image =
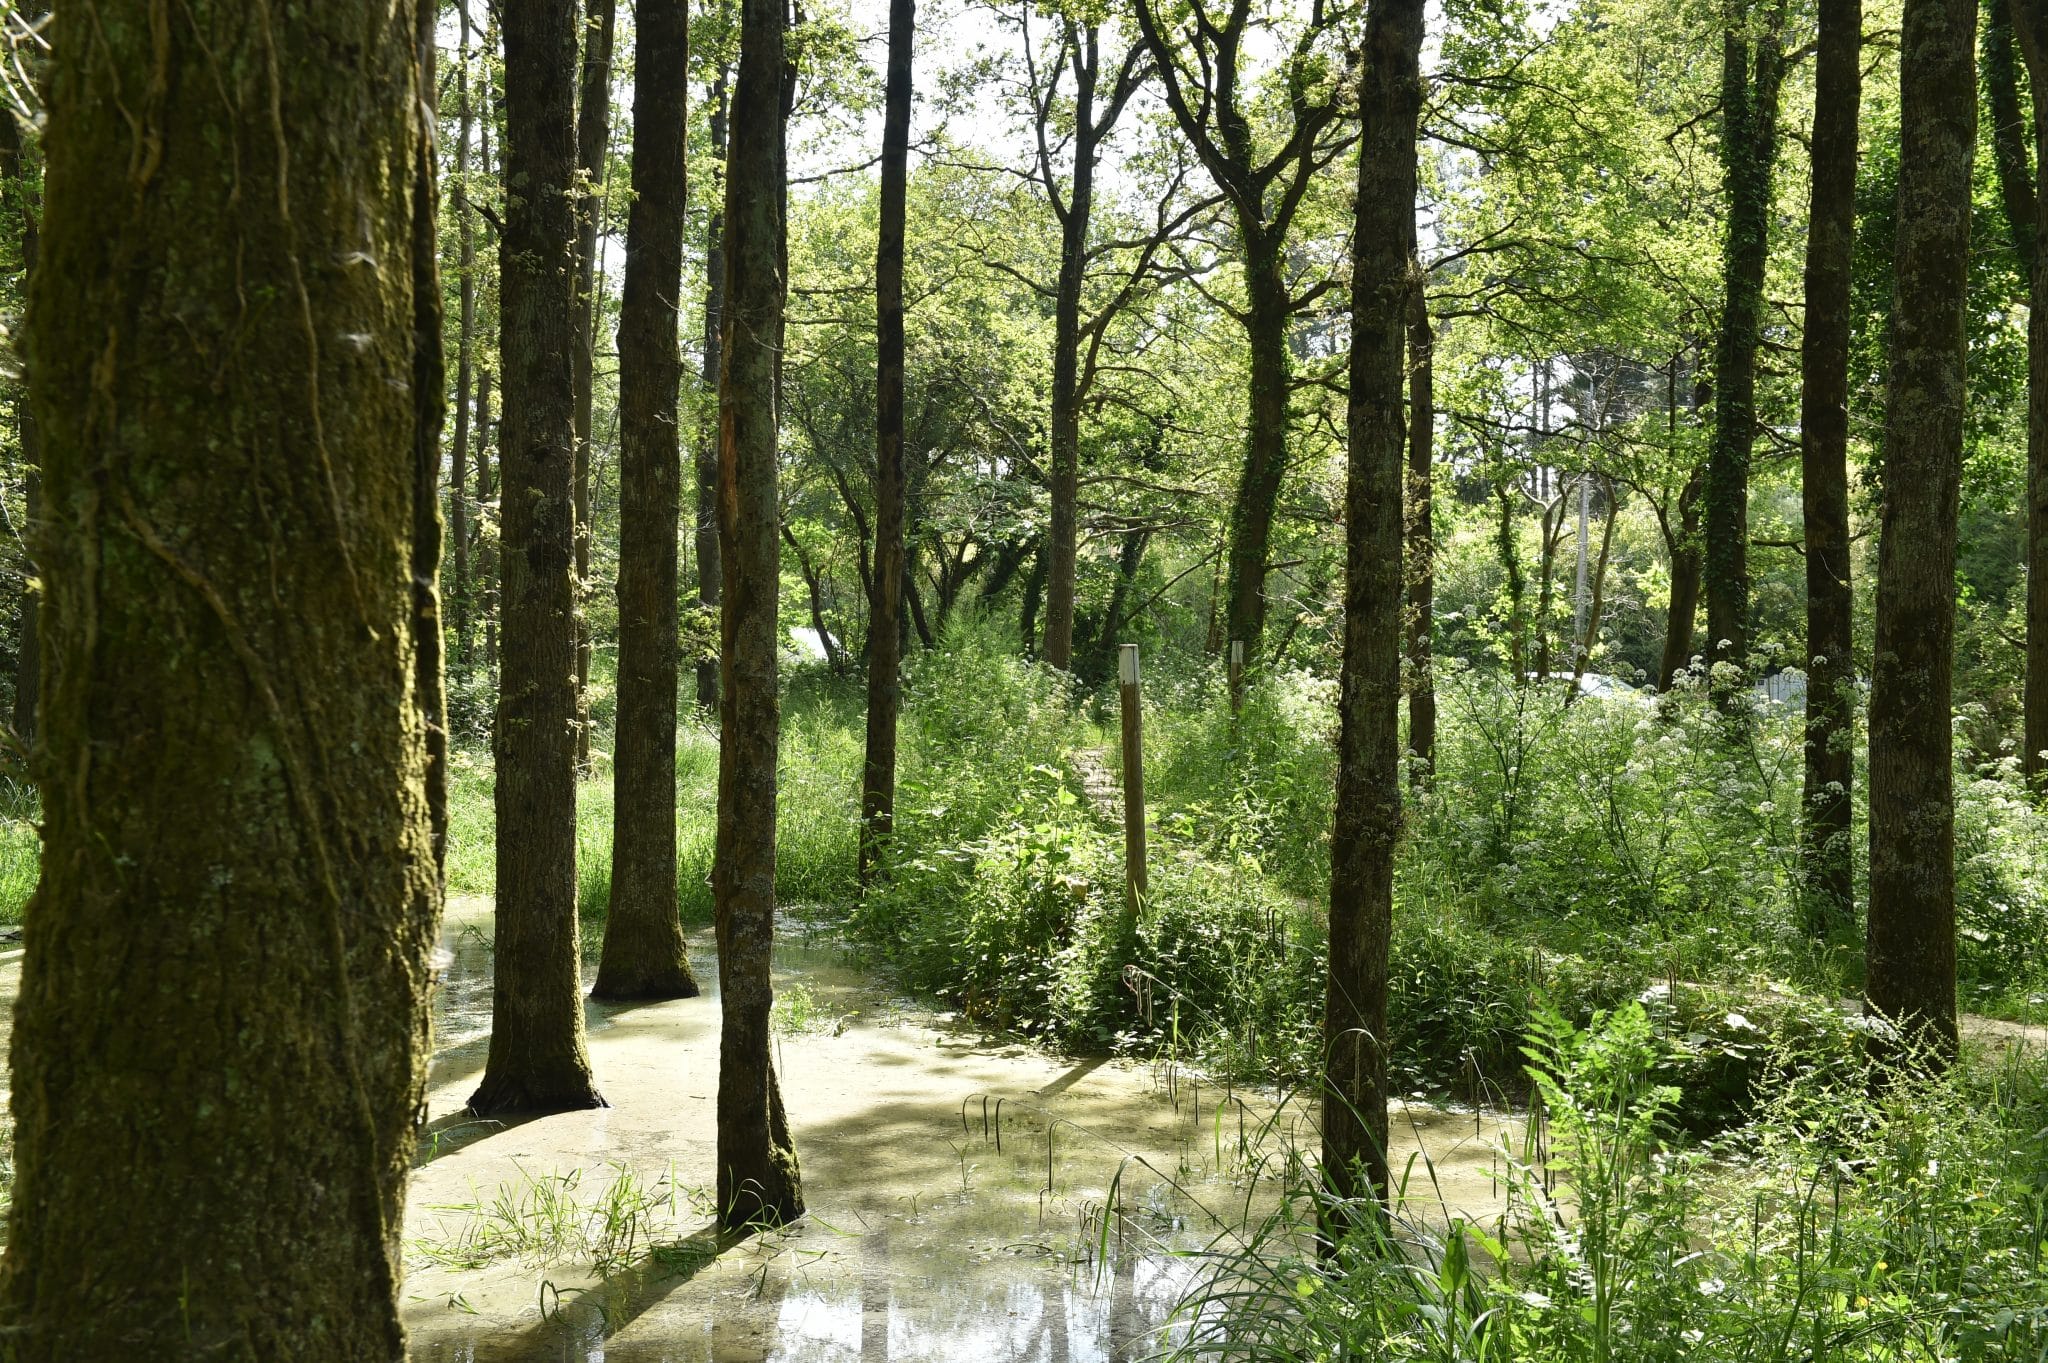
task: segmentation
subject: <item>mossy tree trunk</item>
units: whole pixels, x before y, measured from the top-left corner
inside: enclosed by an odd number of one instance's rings
[[[687,0],[640,0],[637,13],[632,184],[619,329],[621,447],[618,690],[610,903],[594,997],[615,999],[681,998],[699,992],[688,964],[677,899],[678,572],[681,458],[678,404],[682,375],[677,319],[683,260],[688,53]]]
[[[1901,151],[1895,255],[1895,291],[1869,738],[1871,856],[1866,973],[1866,1009],[1896,1025],[1908,1041],[1927,1044],[1936,1060],[1953,1056],[1956,1044],[1954,851],[1951,715],[1957,524],[1965,394],[1967,275],[1977,99],[1974,65],[1976,0],[1905,0],[1901,43]]]
[[[2025,671],[2022,705],[2022,773],[2038,790],[2048,784],[2048,262],[2038,244],[2048,232],[2048,176],[2028,177],[2017,98],[2012,90],[2010,44],[2007,39],[2003,81],[1987,80],[1994,92],[1995,141],[2001,149],[1996,157],[2015,242],[2028,282],[2028,449],[2026,551],[2027,569]],[[2018,30],[2029,75],[2037,163],[2048,150],[2048,24],[2048,8],[2038,0],[1998,0],[1986,35],[1988,68],[1993,35],[2009,24]]]
[[[550,0],[506,0],[501,11],[505,49],[505,211],[500,254],[501,356],[504,372],[499,478],[501,527],[500,610],[503,645],[495,736],[496,914],[492,1032],[485,1074],[469,1105],[479,1115],[600,1107],[585,1045],[577,921],[575,607],[573,485],[573,314],[576,22],[574,11]]]
[[[861,828],[857,870],[863,887],[873,882],[885,857],[893,823],[906,565],[906,496],[903,447],[905,360],[903,287],[908,135],[913,89],[914,0],[891,0],[880,177],[880,212],[876,272],[877,324],[877,446],[875,484],[875,536],[869,646]]]
[[[1849,349],[1862,34],[1861,0],[1821,0],[1816,60],[1816,110],[1812,138],[1812,182],[1805,272],[1806,318],[1802,355],[1801,442],[1807,609],[1807,683],[1802,838],[1806,926],[1818,936],[1845,928],[1854,922],[1851,799],[1855,702],[1847,451]]]
[[[12,1061],[18,1168],[0,1298],[9,1358],[73,1362],[224,1357],[401,1360],[401,1207],[428,1056],[428,957],[439,927],[437,513],[442,323],[434,256],[432,7],[337,0],[284,21],[267,6],[188,0],[161,26],[136,14],[62,5],[53,24],[45,243],[29,318],[30,373],[47,456],[43,881],[30,912]]]
[[[717,1104],[717,1195],[719,1220],[730,1229],[788,1221],[804,1211],[800,1175],[773,1066],[770,1027],[779,715],[777,695],[779,576],[777,461],[780,351],[783,303],[785,19],[781,0],[741,0],[741,50],[734,100],[725,212],[726,284],[722,352],[719,507],[723,584],[721,608],[721,732],[718,809],[713,879],[720,972],[722,1025]]]
[[[1776,7],[1766,14],[1755,13],[1759,0],[1727,0],[1724,13],[1721,154],[1727,222],[1723,253],[1723,307],[1716,350],[1713,428],[1704,487],[1706,521],[1704,580],[1708,621],[1707,659],[1711,667],[1732,666],[1715,678],[1714,693],[1725,707],[1741,691],[1740,677],[1749,664],[1748,496],[1750,467],[1757,426],[1756,375],[1778,138],[1779,97],[1784,68],[1782,0],[1760,0]]]
[[[450,533],[454,572],[451,608],[457,657],[466,660],[468,647],[469,565],[469,529],[467,475],[471,430],[471,403],[474,381],[473,343],[476,312],[474,226],[467,186],[474,119],[470,88],[470,24],[467,0],[460,0],[457,9],[459,39],[455,88],[458,105],[458,124],[452,192],[458,243],[458,300],[457,371],[449,479]]]
[[[1401,694],[1404,508],[1404,340],[1410,296],[1417,172],[1417,134],[1423,90],[1418,61],[1424,32],[1424,0],[1376,0],[1367,18],[1360,95],[1361,132],[1353,263],[1346,517],[1347,561],[1340,687],[1337,794],[1333,829],[1328,982],[1324,1037],[1327,1068],[1322,1109],[1323,1172],[1332,1191],[1343,1197],[1385,1197],[1389,1186],[1387,1107],[1388,956],[1392,922],[1393,869],[1401,822],[1398,719]]]

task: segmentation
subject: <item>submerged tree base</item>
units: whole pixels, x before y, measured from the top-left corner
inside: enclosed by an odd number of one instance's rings
[[[592,1086],[587,1068],[566,1065],[556,1068],[560,1072],[500,1077],[487,1076],[468,1101],[468,1112],[479,1118],[513,1115],[534,1116],[609,1107],[601,1095]]]

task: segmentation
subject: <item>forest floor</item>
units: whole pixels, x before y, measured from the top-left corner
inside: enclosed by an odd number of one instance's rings
[[[454,957],[440,993],[429,1115],[408,1205],[408,1321],[416,1360],[501,1360],[1080,1360],[1142,1357],[1199,1264],[1180,1254],[1229,1237],[1270,1203],[1284,1147],[1308,1133],[1308,1115],[1275,1094],[1222,1091],[1170,1066],[1095,1058],[1066,1060],[894,996],[798,923],[777,944],[779,1065],[811,1213],[791,1230],[721,1247],[709,1232],[718,1028],[716,965],[708,932],[692,937],[693,964],[706,996],[656,1005],[586,1005],[591,1055],[608,1108],[510,1124],[472,1122],[461,1112],[488,1048],[491,925],[489,901],[450,902],[445,943]],[[1511,1119],[1418,1106],[1396,1116],[1396,1166],[1422,1151],[1433,1174],[1423,1214],[1483,1216],[1497,1208],[1500,1153],[1519,1133]]]

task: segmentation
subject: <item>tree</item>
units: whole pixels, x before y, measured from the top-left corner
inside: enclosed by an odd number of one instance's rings
[[[1413,280],[1407,302],[1408,378],[1409,402],[1406,479],[1406,619],[1409,713],[1409,749],[1414,758],[1413,784],[1427,785],[1434,762],[1436,711],[1432,649],[1435,541],[1433,523],[1433,446],[1435,417],[1433,367],[1434,339],[1419,257],[1410,261]]]
[[[449,496],[454,575],[452,610],[457,656],[465,656],[468,643],[468,605],[470,600],[468,503],[466,477],[471,427],[471,400],[474,375],[473,340],[476,329],[476,297],[474,229],[468,191],[473,110],[470,89],[470,21],[467,0],[457,4],[459,40],[456,77],[458,129],[452,179],[452,196],[458,236],[458,316],[457,367]]]
[[[1360,95],[1361,128],[1353,266],[1346,517],[1347,558],[1329,933],[1330,966],[1324,1032],[1327,1069],[1322,1120],[1324,1177],[1341,1197],[1388,1194],[1387,1065],[1388,956],[1392,924],[1393,866],[1401,820],[1398,721],[1403,598],[1404,340],[1410,297],[1417,171],[1416,142],[1423,91],[1419,60],[1424,30],[1424,0],[1376,0],[1367,16]]]
[[[1050,511],[1043,661],[1063,670],[1071,667],[1077,575],[1081,384],[1082,296],[1088,262],[1096,163],[1110,131],[1143,79],[1142,48],[1134,44],[1106,66],[1101,51],[1099,26],[1061,19],[1061,42],[1048,63],[1042,99],[1035,69],[1031,79],[1039,180],[1060,228],[1060,262],[1055,293],[1050,446]],[[1063,69],[1069,68],[1074,78],[1071,172],[1063,199],[1053,165],[1053,140],[1049,130]],[[1024,31],[1026,59],[1035,67],[1027,26]],[[1106,90],[1101,89],[1102,76],[1109,68],[1115,71]]]
[[[573,367],[575,462],[573,499],[575,516],[577,764],[581,770],[589,764],[588,686],[591,655],[590,628],[583,604],[590,587],[590,555],[592,528],[591,461],[594,362],[599,290],[595,268],[597,236],[604,207],[603,185],[610,130],[611,73],[616,21],[616,0],[586,0],[576,126],[577,173]]]
[[[508,192],[500,243],[501,353],[504,374],[499,457],[501,670],[495,735],[496,926],[492,1032],[485,1074],[469,1105],[478,1116],[601,1107],[585,1047],[578,947],[575,796],[577,725],[573,486],[574,445],[572,364],[575,225],[575,15],[551,0],[505,0],[501,8],[505,50],[505,180]]]
[[[1285,250],[1290,229],[1314,176],[1338,151],[1323,135],[1338,113],[1337,81],[1316,45],[1330,24],[1321,5],[1285,56],[1281,79],[1286,120],[1277,146],[1262,157],[1252,122],[1259,92],[1246,88],[1244,43],[1254,15],[1250,0],[1232,0],[1219,21],[1206,0],[1191,0],[1186,48],[1175,41],[1155,0],[1137,0],[1132,9],[1160,77],[1168,108],[1229,206],[1238,230],[1247,307],[1236,317],[1244,328],[1249,350],[1246,448],[1230,519],[1226,595],[1227,637],[1245,642],[1248,662],[1258,654],[1263,636],[1271,528],[1288,460],[1289,405],[1292,382],[1288,329],[1290,320],[1322,287],[1294,295],[1288,282]]]
[[[1977,16],[1975,0],[1906,0],[1900,48],[1901,127],[1892,342],[1869,736],[1871,854],[1866,977],[1866,1011],[1893,1024],[1908,1041],[1927,1043],[1937,1059],[1953,1056],[1956,1045],[1954,828],[1951,717],[1956,548],[1966,362],[1965,328],[1971,192],[1977,106],[1972,58]]]
[[[1802,840],[1808,924],[1818,934],[1854,923],[1851,817],[1855,696],[1847,459],[1849,350],[1862,33],[1861,0],[1823,0],[1819,13],[1811,205],[1806,254],[1806,309],[1802,356],[1801,439],[1807,610],[1807,689]]]
[[[789,1220],[803,1213],[801,1179],[772,1060],[770,1026],[779,717],[777,690],[779,576],[777,471],[779,376],[784,301],[785,35],[783,0],[741,0],[741,48],[734,94],[724,220],[727,271],[721,352],[719,511],[722,570],[719,794],[713,877],[723,1019],[717,1102],[717,1199],[721,1224],[734,1229]]]
[[[0,178],[9,184],[21,222],[20,239],[24,292],[31,289],[40,251],[35,176],[20,124],[11,112],[0,113]],[[39,643],[40,587],[32,584],[22,595],[18,616],[19,641],[12,726],[16,737],[25,747],[34,743],[40,674]],[[25,511],[31,540],[40,521],[41,491],[41,439],[32,404],[18,396],[15,402],[18,440],[25,471]]]
[[[1785,62],[1782,44],[1783,4],[1763,16],[1752,12],[1752,0],[1728,0],[1723,32],[1721,157],[1728,216],[1723,252],[1723,308],[1716,349],[1713,431],[1704,484],[1706,523],[1704,581],[1708,620],[1708,663],[1747,668],[1750,600],[1748,497],[1750,465],[1756,433],[1756,370],[1776,160],[1779,101]],[[1725,701],[1734,694],[1726,680],[1717,679],[1714,693]]]
[[[46,444],[43,824],[49,856],[29,918],[13,1067],[16,1176],[0,1303],[10,1358],[78,1363],[218,1354],[333,1361],[401,1357],[401,1207],[428,1055],[428,958],[439,928],[439,661],[434,579],[442,383],[434,238],[432,6],[336,1],[273,24],[266,9],[193,0],[168,24],[97,23],[71,6],[56,15],[49,91],[48,210],[29,323],[32,396]],[[139,158],[124,95],[152,82],[150,157]]]
[[[698,443],[696,461],[696,515],[694,545],[697,574],[697,600],[700,611],[713,616],[719,607],[721,578],[717,508],[720,348],[725,281],[722,194],[711,200],[706,228],[704,329],[702,385],[707,398],[704,432]],[[713,160],[722,166],[726,158],[728,133],[727,68],[722,61],[713,80],[709,121],[710,150]],[[717,711],[719,663],[714,656],[700,660],[696,669],[696,704],[707,712]]]
[[[2009,35],[2000,43],[1996,37],[2016,28],[2029,74],[2037,152],[2048,148],[2048,86],[2048,14],[2039,0],[1993,0],[1992,19],[1986,31],[1987,65],[1993,97],[1996,160],[2016,249],[2027,275],[2029,300],[2028,353],[2026,668],[2023,695],[2021,761],[2023,776],[2037,786],[2048,780],[2048,262],[2038,246],[2048,219],[2048,170],[2036,182],[2029,179],[2019,106],[2013,88]],[[1994,61],[1995,44],[2003,47],[2002,60]]]
[[[613,999],[689,998],[699,991],[689,968],[677,904],[678,530],[681,490],[681,449],[677,410],[682,368],[676,319],[682,274],[688,62],[687,0],[641,0],[637,13],[632,184],[619,329],[620,472],[618,706],[614,747],[614,824],[609,911],[594,996]]]
[[[908,138],[913,88],[914,0],[891,0],[880,187],[880,219],[876,260],[877,335],[875,513],[871,616],[868,651],[868,698],[859,862],[861,884],[872,883],[888,844],[894,809],[903,604],[905,584],[904,376],[905,358],[903,283]]]

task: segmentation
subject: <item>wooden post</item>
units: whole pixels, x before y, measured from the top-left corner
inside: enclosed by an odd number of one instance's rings
[[[1244,640],[1232,640],[1229,645],[1228,676],[1229,700],[1234,715],[1241,707],[1243,696],[1244,672]]]
[[[1124,813],[1127,880],[1126,912],[1128,920],[1134,924],[1147,889],[1145,807],[1144,796],[1138,648],[1136,644],[1120,645],[1119,670],[1121,705]]]

